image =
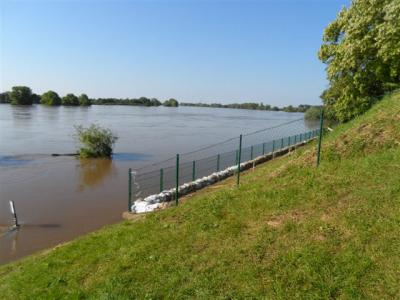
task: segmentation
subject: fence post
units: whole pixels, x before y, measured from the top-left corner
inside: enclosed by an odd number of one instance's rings
[[[288,147],[290,147],[291,143],[291,138],[289,135],[288,140]]]
[[[218,154],[217,157],[217,173],[220,169],[220,154]]]
[[[265,152],[265,141],[262,145],[262,153],[264,156]]]
[[[238,158],[237,167],[237,186],[239,186],[240,180],[240,164],[241,158],[242,142],[242,134],[240,135],[239,144]]]
[[[323,132],[323,126],[324,116],[324,112],[323,108],[321,108],[320,121],[319,137],[318,140],[317,157],[317,167],[319,166],[320,162],[320,155],[321,147]]]
[[[253,160],[253,146],[251,146],[251,160]]]
[[[132,170],[133,169],[129,168],[128,172],[128,181],[129,179],[128,186],[128,211],[131,212],[132,210]]]
[[[195,159],[192,163],[192,181],[195,181],[195,172],[196,164]]]
[[[272,150],[272,154],[274,154],[275,150],[275,140],[273,140]]]
[[[163,171],[162,167],[160,170],[160,192],[162,192],[164,188],[163,186],[164,186]]]
[[[281,138],[281,148],[279,149],[283,149],[284,142],[284,138]]]
[[[179,184],[179,154],[176,154],[176,188],[175,199],[176,205],[178,205],[179,193],[178,194]]]

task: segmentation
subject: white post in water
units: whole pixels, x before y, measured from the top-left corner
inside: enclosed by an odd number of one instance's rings
[[[19,227],[18,220],[17,221],[17,216],[14,203],[11,199],[9,202],[10,205],[10,209],[13,216],[14,225],[13,226],[14,228]]]

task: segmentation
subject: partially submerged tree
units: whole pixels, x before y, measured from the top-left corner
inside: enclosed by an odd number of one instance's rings
[[[80,125],[75,127],[77,137],[79,141],[83,146],[79,149],[78,153],[80,157],[85,158],[110,158],[113,152],[113,147],[118,138],[110,129],[103,128],[95,124],[93,124],[86,128]]]
[[[16,105],[32,105],[33,100],[32,97],[32,92],[30,88],[25,86],[14,86],[16,87],[12,87],[12,90],[9,95],[11,103],[11,104]]]
[[[166,100],[163,104],[164,106],[171,107],[178,107],[179,105],[178,101],[176,99],[170,98],[172,99]]]
[[[61,99],[57,93],[53,91],[49,90],[51,91],[48,91],[41,96],[41,104],[52,106],[56,106],[61,105]]]
[[[81,94],[78,99],[79,101],[79,105],[82,106],[89,106],[91,105],[91,101],[87,95],[85,94]]]
[[[78,106],[79,104],[79,99],[74,94],[70,93],[68,94],[62,98],[62,105],[69,106]]]
[[[0,93],[0,103],[10,103],[11,99],[10,101],[10,92],[2,92],[4,93]]]
[[[321,61],[327,64],[327,77],[330,83],[328,88],[321,96],[328,111],[332,110],[335,116],[341,121],[347,121],[364,112],[385,93],[400,87],[400,1],[386,0],[353,0],[350,8],[343,8],[335,20],[324,30],[323,43],[319,51],[319,57]]]

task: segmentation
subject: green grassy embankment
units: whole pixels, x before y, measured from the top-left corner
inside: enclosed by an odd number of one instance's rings
[[[195,194],[179,206],[151,214],[135,222],[127,221],[110,226],[61,246],[0,267],[0,299],[97,298],[117,299],[198,298],[204,299],[227,298],[320,299],[334,298],[347,299],[393,299],[400,296],[400,93],[385,98],[362,117],[336,128],[324,141],[320,168],[315,168],[315,142],[289,155],[264,164],[242,175],[242,186],[237,189],[232,178]]]

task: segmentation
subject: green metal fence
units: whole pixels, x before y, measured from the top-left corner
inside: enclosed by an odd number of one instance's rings
[[[177,191],[180,185],[192,181],[233,166],[237,166],[237,186],[240,182],[240,164],[264,155],[274,153],[286,148],[306,142],[318,136],[320,131],[318,124],[306,125],[303,118],[302,118],[271,127],[241,135],[189,152],[177,154],[173,157],[142,167],[135,169],[129,169],[129,182],[128,209],[130,212],[132,204],[135,200],[142,199],[150,195],[159,193],[165,190],[169,190],[173,188]],[[179,200],[179,193],[176,191],[174,199],[177,205]]]

